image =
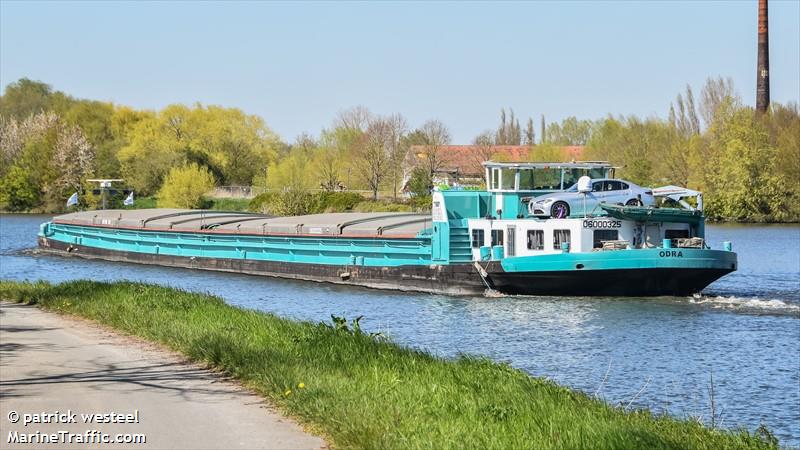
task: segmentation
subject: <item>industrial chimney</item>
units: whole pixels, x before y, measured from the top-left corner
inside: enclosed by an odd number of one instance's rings
[[[769,54],[768,31],[768,9],[767,0],[759,0],[758,13],[758,48],[757,77],[756,110],[759,112],[766,112],[770,102],[769,81]]]

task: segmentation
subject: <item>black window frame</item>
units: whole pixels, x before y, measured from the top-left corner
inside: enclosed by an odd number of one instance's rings
[[[536,229],[531,230],[527,230],[527,249],[535,251],[544,250],[545,243],[544,236],[544,230]],[[533,244],[534,240],[531,238],[537,233],[540,237],[539,241],[540,245],[539,247],[534,247]]]
[[[485,240],[485,229],[473,229],[471,234],[471,238],[472,248],[479,248],[484,246]]]
[[[496,246],[500,246],[504,245],[505,240],[504,237],[504,230],[498,230],[494,229],[492,230],[491,231],[491,245],[492,247]],[[499,235],[499,240],[498,238]]]
[[[571,251],[571,229],[553,229],[553,246],[554,250],[561,250],[561,243],[567,242]],[[559,232],[566,232],[566,241],[557,242],[557,237],[559,236]]]
[[[594,229],[593,232],[593,248],[603,248],[602,241],[615,241],[619,240],[619,230],[615,229]],[[609,233],[613,233],[613,238],[609,238],[612,237]],[[602,234],[608,234],[608,236],[602,236]],[[601,236],[597,237],[599,233]]]

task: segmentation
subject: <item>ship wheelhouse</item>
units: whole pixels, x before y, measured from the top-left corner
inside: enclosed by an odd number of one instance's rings
[[[447,262],[484,261],[518,257],[552,255],[568,253],[587,253],[612,250],[658,248],[666,246],[704,246],[703,238],[702,203],[700,193],[684,189],[675,197],[675,189],[669,190],[670,197],[683,204],[688,215],[664,214],[669,208],[642,208],[645,212],[644,216],[636,217],[629,214],[631,208],[623,208],[619,211],[610,210],[604,206],[586,214],[564,218],[538,218],[530,215],[528,205],[534,198],[564,191],[577,183],[580,178],[607,179],[614,177],[615,167],[606,162],[538,163],[506,163],[489,161],[484,163],[486,179],[486,191],[450,190],[434,192],[434,207],[433,260]],[[691,196],[698,196],[698,209],[691,206],[682,199]]]

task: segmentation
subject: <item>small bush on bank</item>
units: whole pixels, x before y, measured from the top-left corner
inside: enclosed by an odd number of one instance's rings
[[[205,167],[201,167],[194,163],[190,163],[182,167],[176,167],[172,168],[167,176],[163,185],[158,194],[158,207],[191,208],[201,208],[203,205],[203,195],[213,189],[215,184],[213,176]]]
[[[399,203],[388,203],[380,201],[365,201],[358,204],[354,210],[357,212],[412,212],[414,209],[412,205]]]
[[[282,216],[327,213],[336,212],[389,212],[412,211],[418,208],[415,203],[392,203],[368,200],[358,193],[348,192],[312,192],[297,190],[295,191],[269,192],[259,195],[251,200],[248,208],[250,211]]]

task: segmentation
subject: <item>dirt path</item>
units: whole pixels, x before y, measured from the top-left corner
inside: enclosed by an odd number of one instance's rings
[[[323,441],[302,431],[296,424],[270,409],[261,398],[207,370],[184,362],[175,355],[79,320],[64,317],[28,306],[0,302],[0,448],[116,448],[207,449],[245,448],[250,449],[315,449],[325,446]],[[146,444],[101,444],[100,439],[142,439],[134,435],[144,435]],[[115,420],[119,423],[92,423],[88,414],[101,414],[101,420]],[[46,443],[41,439],[56,437],[56,443]],[[32,443],[21,443],[26,436]],[[46,415],[57,411],[61,416]]]

